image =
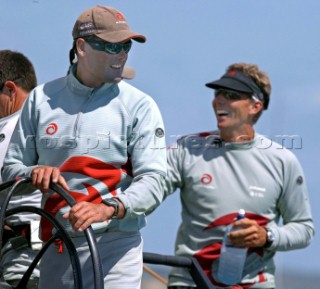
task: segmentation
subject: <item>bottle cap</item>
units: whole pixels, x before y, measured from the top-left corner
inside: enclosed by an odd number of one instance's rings
[[[245,218],[245,210],[244,209],[240,209],[238,212],[238,216],[237,219],[240,219]]]

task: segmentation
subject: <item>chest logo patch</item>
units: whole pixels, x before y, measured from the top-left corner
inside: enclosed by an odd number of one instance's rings
[[[207,185],[211,183],[212,181],[212,176],[209,174],[203,174],[203,176],[201,178],[201,183]]]
[[[260,198],[264,198],[266,190],[266,188],[259,187],[255,186],[250,186],[249,188],[250,192],[250,196]]]
[[[301,176],[300,175],[297,179],[297,184],[300,185],[303,183],[303,177]]]
[[[55,134],[56,133],[58,129],[58,125],[55,123],[50,123],[46,129],[46,134],[51,135]]]
[[[157,128],[155,131],[155,135],[160,138],[164,137],[164,130],[161,128]]]
[[[0,143],[4,141],[5,139],[5,135],[6,134],[2,133],[0,135]]]

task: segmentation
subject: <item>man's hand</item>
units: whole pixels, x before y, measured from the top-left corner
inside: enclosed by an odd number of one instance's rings
[[[267,238],[267,234],[265,229],[258,224],[255,220],[251,220],[247,218],[246,218],[239,220],[234,223],[234,228],[241,227],[243,228],[241,229],[236,231],[230,232],[228,236],[229,236],[231,243],[236,246],[257,247],[262,247],[265,245]]]
[[[80,202],[72,207],[69,212],[63,215],[63,219],[69,219],[70,224],[71,224],[74,231],[82,231],[89,227],[92,223],[99,222],[108,221],[113,215],[115,209],[111,206],[107,206],[102,203],[98,204],[94,204],[89,202]]]
[[[41,192],[46,193],[49,191],[49,186],[51,181],[56,184],[58,184],[62,186],[65,190],[69,190],[67,183],[64,178],[61,174],[59,168],[55,167],[47,166],[40,166],[33,169],[31,174],[32,180],[33,185],[38,188]]]

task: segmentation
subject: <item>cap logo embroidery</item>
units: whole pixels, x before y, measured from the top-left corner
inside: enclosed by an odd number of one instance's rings
[[[236,75],[236,70],[232,70],[228,72],[228,75],[232,76]]]
[[[94,23],[92,22],[85,22],[87,23],[82,23],[79,27],[79,36],[82,36],[95,33],[96,32],[96,28],[94,27]]]
[[[89,28],[94,27],[94,26],[92,22],[85,22],[87,23],[82,23],[79,27],[80,30],[88,29]]]
[[[116,18],[119,20],[124,20],[125,19],[123,15],[119,12],[116,13]]]
[[[55,123],[50,123],[46,129],[46,133],[49,135],[52,135],[56,133],[58,129],[58,125]]]
[[[116,24],[125,24],[126,22],[124,16],[119,12],[117,12],[116,14],[116,18],[120,21],[116,21]]]

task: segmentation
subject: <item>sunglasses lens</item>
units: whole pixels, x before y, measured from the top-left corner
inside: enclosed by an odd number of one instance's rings
[[[110,54],[117,54],[121,52],[122,48],[123,47],[117,44],[111,43],[106,43],[105,46],[105,51]]]
[[[215,96],[220,95],[220,94],[224,96],[226,99],[231,100],[238,100],[242,99],[241,95],[236,92],[231,91],[222,89],[218,89],[215,94]]]
[[[130,51],[132,43],[130,40],[129,42],[123,43],[105,43],[105,51],[110,54],[119,54],[123,49],[127,54]]]
[[[229,91],[227,91],[226,94],[228,99],[233,100],[237,100],[241,99],[241,96],[237,93]]]
[[[123,50],[127,53],[130,51],[132,45],[132,41],[131,40],[125,43],[109,43],[101,41],[93,40],[86,40],[92,48],[99,51],[103,51],[113,55],[118,54]]]
[[[123,44],[123,48],[126,53],[128,53],[130,50],[132,45],[132,41],[131,40],[128,42]]]

